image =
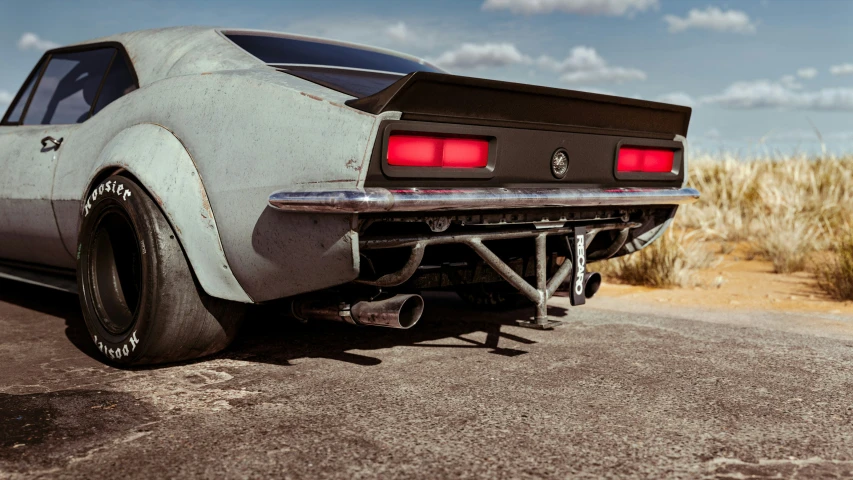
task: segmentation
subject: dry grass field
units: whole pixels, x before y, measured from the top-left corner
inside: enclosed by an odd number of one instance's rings
[[[607,281],[652,287],[720,287],[721,278],[703,282],[701,272],[711,270],[727,259],[766,262],[776,274],[808,278],[827,297],[837,301],[853,300],[853,157],[810,158],[806,157],[743,160],[731,157],[719,158],[704,156],[690,160],[690,185],[702,193],[701,201],[679,210],[673,226],[661,240],[636,254],[598,264]]]

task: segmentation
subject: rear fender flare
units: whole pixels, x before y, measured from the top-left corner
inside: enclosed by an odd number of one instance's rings
[[[159,125],[146,123],[135,125],[119,132],[104,148],[101,152],[82,196],[81,209],[81,220],[88,212],[87,206],[91,195],[97,194],[96,190],[105,173],[126,172],[135,178],[158,205],[171,225],[203,290],[213,297],[245,303],[253,302],[234,276],[224,253],[215,219],[204,184],[193,159],[181,141],[171,131]]]

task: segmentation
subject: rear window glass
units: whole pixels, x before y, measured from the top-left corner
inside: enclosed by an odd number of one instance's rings
[[[311,65],[362,69],[407,74],[418,71],[440,72],[440,70],[425,64],[405,58],[360,48],[292,38],[244,34],[226,34],[226,36],[242,48],[265,63],[279,65]]]
[[[402,75],[337,69],[325,69],[313,67],[289,67],[281,69],[287,73],[358,98],[368,96],[383,90],[402,78]]]

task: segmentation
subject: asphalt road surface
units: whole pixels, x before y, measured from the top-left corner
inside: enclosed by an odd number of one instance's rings
[[[756,312],[712,312],[631,304],[628,300],[596,298],[588,306],[568,311],[566,298],[555,298],[550,312],[567,323],[551,333],[522,329],[512,324],[528,310],[493,315],[470,309],[451,295],[427,296],[427,315],[410,331],[358,328],[332,323],[302,324],[257,312],[229,351],[202,361],[160,368],[124,370],[103,365],[83,326],[75,296],[0,281],[0,478],[428,478],[836,478],[853,477],[853,318],[836,315],[815,316]]]

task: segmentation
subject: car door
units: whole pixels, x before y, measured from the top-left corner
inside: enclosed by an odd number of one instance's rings
[[[63,150],[62,145],[92,114],[105,75],[118,50],[111,47],[63,49],[47,53],[10,108],[0,127],[0,206],[0,259],[66,268],[74,268],[75,259],[62,243],[51,203],[51,195],[55,169]]]

